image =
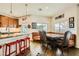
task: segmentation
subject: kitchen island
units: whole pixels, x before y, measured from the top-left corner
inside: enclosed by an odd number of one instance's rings
[[[22,38],[30,37],[28,35],[30,34],[17,33],[20,34],[12,37],[13,36],[8,37],[10,36],[6,37],[2,38],[4,37],[0,37],[0,46],[2,46],[2,48],[0,50],[0,54],[1,56],[5,55],[5,45],[8,43],[13,42],[17,40],[24,39]],[[29,46],[28,43],[27,41],[27,46]],[[14,49],[13,47],[12,51]]]

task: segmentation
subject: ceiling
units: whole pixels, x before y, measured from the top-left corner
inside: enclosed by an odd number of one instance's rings
[[[77,4],[69,3],[28,3],[26,7],[25,4],[26,3],[12,3],[12,13],[10,13],[11,9],[11,3],[0,3],[0,14],[9,15],[17,17],[23,16],[27,14],[28,15],[34,15],[47,16],[52,16],[56,14],[56,13],[65,9],[71,6],[75,5]],[[26,11],[27,11],[27,12],[26,13]]]

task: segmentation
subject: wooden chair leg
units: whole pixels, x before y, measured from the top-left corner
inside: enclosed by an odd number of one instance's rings
[[[3,57],[4,55],[4,49],[5,45],[3,45]]]
[[[11,46],[9,46],[9,55],[10,57],[11,47]]]
[[[30,50],[30,38],[29,41],[29,47],[28,47]]]
[[[69,48],[67,48],[67,54],[69,57]]]
[[[16,56],[18,54],[17,49],[17,43],[16,46]]]
[[[21,53],[21,42],[19,42],[19,53]]]
[[[7,54],[7,47],[6,45],[5,52],[5,57]]]

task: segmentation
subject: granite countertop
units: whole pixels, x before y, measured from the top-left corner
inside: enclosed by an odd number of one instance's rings
[[[9,33],[0,33],[0,39],[8,38],[13,37],[24,35],[27,35],[19,32],[11,32]]]
[[[1,38],[0,41],[0,45],[5,45],[7,43],[14,41],[19,40],[25,37],[27,37],[27,34],[21,34],[23,35],[14,36],[16,37],[11,37]]]
[[[17,33],[21,33],[19,32],[0,32],[0,34],[10,34]]]
[[[26,35],[28,34],[23,34],[19,33],[17,36],[16,34],[10,35],[11,34],[4,36],[0,36],[0,39],[11,38],[12,37],[16,37]]]

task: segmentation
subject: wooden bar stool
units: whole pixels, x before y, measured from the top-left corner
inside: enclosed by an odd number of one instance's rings
[[[31,49],[30,48],[30,37],[27,37],[25,38],[28,44],[27,45],[29,44],[29,46],[27,48]]]
[[[1,53],[2,51],[2,56],[6,55],[5,54],[4,52],[5,48],[4,50],[5,45],[4,43],[4,45],[0,45],[0,49],[2,49]]]
[[[23,51],[26,52],[26,49],[30,47],[30,39],[31,38],[27,37],[23,39],[20,39],[19,44],[19,50],[21,54]],[[27,39],[29,42],[29,47],[27,47]],[[22,45],[23,42],[23,47]]]
[[[0,46],[0,50],[2,48],[1,44]],[[1,50],[0,53],[2,52]],[[0,55],[1,57],[1,53]]]
[[[21,54],[23,52],[24,50],[24,53],[27,46],[26,45],[25,39],[20,39],[19,42],[19,50]]]
[[[13,54],[14,52],[17,56],[17,43],[19,42],[15,41],[13,42],[7,43],[6,45],[5,52],[5,56],[9,56]],[[15,50],[11,52],[12,46],[15,46],[16,49]]]
[[[0,50],[2,48],[1,44],[0,46]]]

